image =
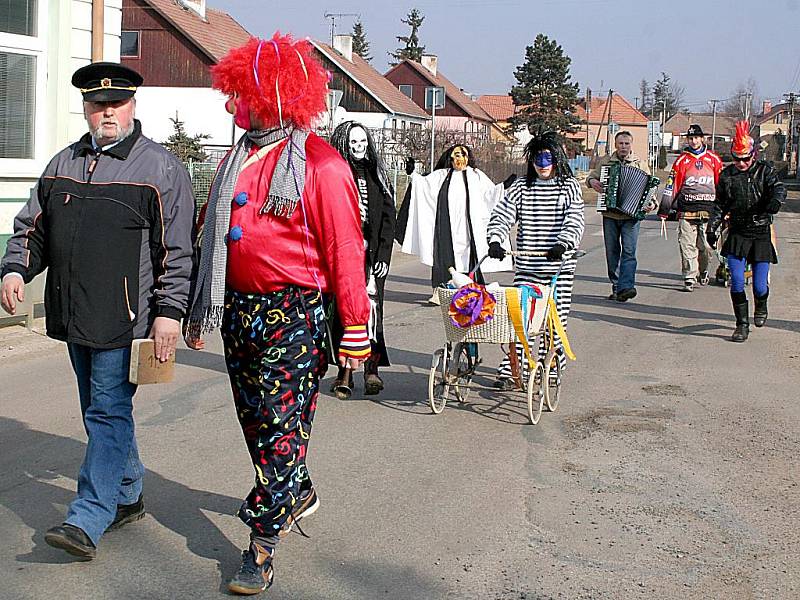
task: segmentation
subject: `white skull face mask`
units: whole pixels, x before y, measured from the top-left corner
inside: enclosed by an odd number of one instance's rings
[[[356,160],[361,160],[365,158],[367,151],[367,138],[365,130],[360,127],[353,127],[349,134],[349,148],[351,156]]]

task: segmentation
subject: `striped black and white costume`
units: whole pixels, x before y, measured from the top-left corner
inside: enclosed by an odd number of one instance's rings
[[[546,252],[556,244],[562,244],[568,251],[578,248],[584,232],[584,206],[580,184],[574,177],[556,177],[546,180],[534,179],[530,186],[525,178],[518,178],[506,191],[504,197],[493,210],[487,229],[487,242],[502,242],[507,239],[513,226],[517,224],[516,247],[517,251]],[[558,270],[559,262],[549,261],[543,256],[520,256],[516,258],[514,285],[530,283],[548,286],[551,278]],[[566,260],[556,284],[556,299],[557,311],[565,330],[570,307],[576,260],[573,256]],[[498,374],[501,378],[511,376],[509,361],[506,357],[499,367]],[[522,360],[522,346],[518,345],[520,364],[527,365],[527,361]],[[560,349],[561,342],[556,333],[555,346]],[[566,359],[562,352],[560,358],[563,369]]]

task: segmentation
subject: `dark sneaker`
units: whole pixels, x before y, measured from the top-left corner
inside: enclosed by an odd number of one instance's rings
[[[228,583],[228,590],[233,593],[245,595],[257,594],[267,589],[272,583],[274,575],[272,564],[272,551],[252,541],[250,547],[242,553],[242,563],[238,572]]]
[[[637,294],[637,290],[634,288],[627,288],[618,291],[616,300],[619,302],[626,302],[627,300],[635,298]]]
[[[503,391],[507,391],[515,389],[516,387],[512,379],[503,377],[505,378],[500,378],[495,381],[493,385],[494,388]]]
[[[692,292],[694,288],[694,281],[688,279],[684,281],[684,284],[683,291],[688,292]]]
[[[61,549],[72,555],[86,560],[90,560],[96,557],[96,548],[85,532],[81,529],[75,526],[65,523],[61,525],[51,528],[46,532],[44,537],[47,544],[55,548]]]
[[[698,278],[698,282],[700,286],[704,286],[709,284],[710,280],[709,275],[707,271],[704,271],[699,274]]]
[[[118,505],[115,518],[107,530],[108,531],[114,530],[120,528],[125,525],[142,519],[145,515],[145,511],[143,499],[143,495],[140,495],[138,500],[135,503],[126,505]]]
[[[365,384],[365,388],[364,395],[376,395],[380,393],[384,388],[384,384],[382,380],[377,373],[367,373],[364,378]]]
[[[302,519],[313,514],[320,507],[320,501],[313,486],[307,490],[301,491],[299,498],[286,522],[279,532],[279,537],[283,537],[289,534],[294,526]]]

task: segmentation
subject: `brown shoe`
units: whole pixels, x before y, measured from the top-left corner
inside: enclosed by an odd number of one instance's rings
[[[339,368],[338,374],[331,387],[331,390],[339,400],[348,400],[352,395],[354,383],[351,369],[340,367]]]
[[[284,537],[289,534],[294,526],[302,519],[313,514],[320,507],[320,501],[313,486],[301,493],[286,522],[278,533],[279,537]],[[304,534],[298,524],[298,529]]]
[[[378,395],[384,388],[384,384],[378,373],[378,360],[372,357],[364,363],[364,371],[365,395]]]

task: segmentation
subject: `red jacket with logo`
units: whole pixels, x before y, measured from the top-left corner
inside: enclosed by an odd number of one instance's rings
[[[673,208],[680,213],[709,212],[713,210],[714,205],[716,185],[723,165],[719,156],[706,148],[700,154],[695,154],[687,149],[678,157],[674,164],[662,196],[658,212],[659,216],[666,217]]]

